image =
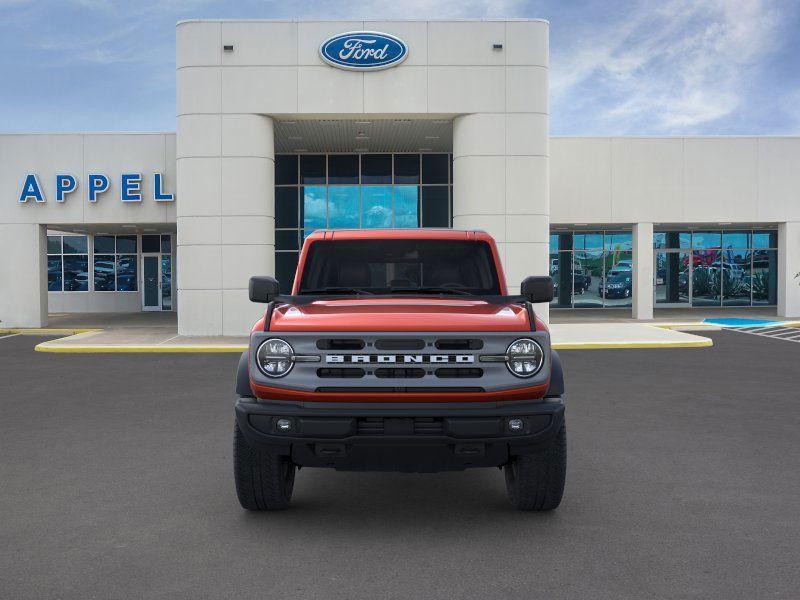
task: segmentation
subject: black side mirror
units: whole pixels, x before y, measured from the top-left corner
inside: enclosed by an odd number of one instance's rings
[[[279,293],[279,283],[275,278],[268,276],[252,276],[249,281],[249,298],[251,302],[264,303],[270,303]]]
[[[522,281],[521,288],[521,293],[529,301],[533,303],[543,303],[552,301],[554,297],[554,285],[551,276],[529,276]]]

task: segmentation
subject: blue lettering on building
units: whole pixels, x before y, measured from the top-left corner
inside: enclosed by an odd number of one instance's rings
[[[321,44],[319,51],[323,60],[334,67],[353,70],[377,70],[395,66],[406,59],[408,52],[408,47],[401,39],[389,34],[369,31],[346,32],[330,38]]]
[[[140,173],[126,173],[121,175],[120,198],[122,202],[141,202],[141,181],[142,177]]]
[[[19,199],[19,203],[25,203],[32,199],[39,203],[42,203],[46,201],[36,175],[34,174],[28,174],[25,179]]]
[[[119,181],[119,192],[120,202],[142,202],[142,184],[145,176],[141,173],[121,173]],[[47,201],[46,190],[41,186],[37,173],[28,173],[25,177],[18,199],[19,203],[26,203],[32,200],[39,204]],[[100,173],[89,173],[86,177],[86,197],[89,203],[96,203],[101,195],[111,188],[112,182],[106,174]],[[55,175],[55,200],[59,203],[64,203],[68,195],[76,191],[79,186],[79,180],[71,174],[60,173]],[[164,192],[164,179],[162,173],[154,173],[152,193],[154,202],[174,202],[174,193]]]
[[[77,181],[74,176],[67,174],[58,174],[56,177],[56,202],[64,202],[67,194],[74,192],[77,188]]]

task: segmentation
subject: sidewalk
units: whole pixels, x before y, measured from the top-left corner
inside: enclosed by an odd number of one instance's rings
[[[207,337],[178,335],[174,315],[142,316],[137,313],[130,315],[72,315],[61,317],[51,316],[52,328],[24,330],[16,329],[13,333],[63,336],[36,345],[36,351],[63,353],[152,353],[201,352],[240,352],[247,348],[247,336],[236,337],[220,336]],[[687,331],[719,330],[719,325],[707,323],[673,323],[669,322],[645,323],[629,322],[555,323],[550,326],[554,349],[668,348],[680,348],[712,346],[712,340]]]

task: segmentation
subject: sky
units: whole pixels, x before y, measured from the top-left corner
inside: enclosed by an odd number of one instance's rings
[[[175,23],[182,19],[223,18],[373,19],[378,18],[543,18],[550,21],[551,135],[631,135],[800,134],[800,0],[640,0],[636,1],[592,0],[371,0],[364,2],[321,0],[242,0],[234,2],[195,0],[124,1],[109,0],[0,0],[0,132],[77,131],[175,131]]]

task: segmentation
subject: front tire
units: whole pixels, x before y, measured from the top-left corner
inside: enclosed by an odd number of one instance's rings
[[[296,466],[286,457],[257,451],[247,443],[237,423],[234,432],[234,472],[237,497],[243,509],[255,511],[280,510],[287,508],[291,500],[296,470]]]
[[[519,510],[534,511],[548,511],[558,507],[562,499],[565,483],[567,450],[565,425],[562,425],[555,437],[544,447],[533,454],[516,456],[504,467],[507,491],[512,504]]]

